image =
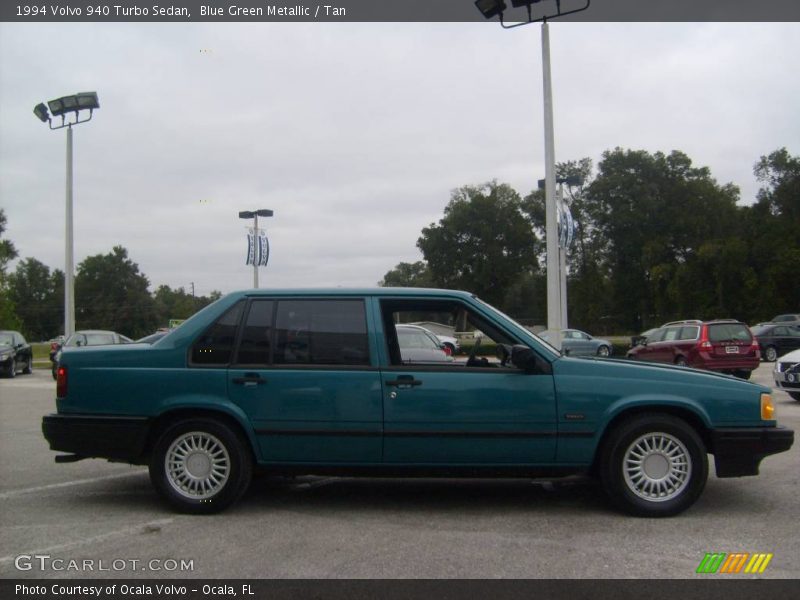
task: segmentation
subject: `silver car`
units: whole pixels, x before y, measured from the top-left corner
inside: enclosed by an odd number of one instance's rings
[[[606,357],[612,354],[612,344],[607,340],[596,338],[582,331],[574,329],[566,329],[561,331],[561,348],[562,352],[571,356],[595,356]],[[555,332],[550,330],[541,332],[537,335],[546,341],[552,344],[555,340]]]
[[[397,333],[401,356],[403,363],[434,363],[453,362],[453,357],[447,354],[442,343],[435,334],[420,326],[397,324],[395,328]]]

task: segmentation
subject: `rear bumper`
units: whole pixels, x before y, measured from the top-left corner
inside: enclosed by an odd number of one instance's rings
[[[144,452],[150,428],[149,419],[142,417],[72,415],[59,414],[51,414],[42,418],[42,431],[52,450],[64,452],[87,458],[104,458],[135,463],[140,461]]]
[[[712,432],[712,446],[711,451],[714,455],[715,459],[716,472],[718,477],[736,477],[758,475],[760,461],[767,456],[789,450],[793,446],[794,436],[794,431],[783,427],[772,427],[770,428],[740,428],[718,429]]]

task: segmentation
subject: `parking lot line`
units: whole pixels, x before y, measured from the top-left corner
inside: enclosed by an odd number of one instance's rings
[[[12,555],[0,557],[0,566],[11,562],[21,555],[39,556],[52,552],[64,551],[85,545],[104,541],[116,537],[139,533],[150,530],[157,529],[165,525],[172,523],[174,519],[166,518],[142,523],[94,536],[26,552],[22,552]]]
[[[47,485],[8,491],[0,493],[0,500],[3,500],[27,494],[68,487],[93,483],[144,474],[145,470],[139,470],[124,473],[120,473],[98,477],[70,481]]]

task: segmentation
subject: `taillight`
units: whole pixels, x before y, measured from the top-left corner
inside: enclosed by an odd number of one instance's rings
[[[708,338],[708,329],[707,325],[703,325],[701,329],[701,334],[699,348],[705,350],[710,350],[714,347]]]
[[[61,398],[65,398],[67,395],[67,370],[65,366],[59,366],[57,369],[56,388],[57,386],[57,397]]]

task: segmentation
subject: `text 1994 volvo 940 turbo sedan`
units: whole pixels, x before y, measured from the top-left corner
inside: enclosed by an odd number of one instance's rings
[[[670,366],[609,359],[566,357],[508,317],[467,292],[386,288],[369,290],[253,290],[231,294],[210,305],[153,345],[132,344],[100,348],[66,348],[60,360],[57,383],[57,413],[43,417],[43,432],[61,462],[93,457],[147,465],[156,490],[178,510],[195,513],[218,512],[245,493],[255,466],[280,474],[442,475],[552,477],[586,472],[599,478],[612,502],[628,513],[645,516],[673,516],[690,506],[701,495],[708,473],[707,454],[713,454],[718,477],[757,475],[762,458],[791,448],[794,432],[777,426],[770,389],[723,375]],[[396,324],[434,319],[459,329],[481,331],[467,360],[437,363],[403,360]],[[489,343],[496,344],[496,358],[481,355]]]

